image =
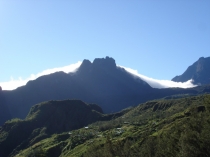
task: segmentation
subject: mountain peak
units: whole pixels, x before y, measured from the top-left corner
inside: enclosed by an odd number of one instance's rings
[[[106,58],[98,58],[94,59],[93,63],[92,64],[89,60],[85,59],[83,61],[79,68],[80,73],[81,71],[85,72],[83,71],[88,71],[92,68],[107,69],[114,69],[116,68],[116,64],[114,59],[110,57],[107,56]]]
[[[177,76],[172,79],[172,81],[179,82],[185,82],[191,79],[193,79],[195,84],[199,84],[203,85],[208,84],[210,83],[210,75],[209,71],[210,65],[210,57],[205,57],[207,58],[201,57],[197,60],[197,61],[187,68],[187,70],[181,75]]]
[[[115,60],[112,58],[107,56],[106,58],[96,58],[93,62],[93,66],[101,67],[104,66],[102,67],[106,66],[105,67],[113,68],[114,67],[115,69],[116,65]]]
[[[88,60],[86,59],[85,58],[79,68],[80,71],[87,71],[92,65],[92,63]]]
[[[83,60],[82,64],[75,73],[71,73],[67,74],[64,72],[58,72],[40,77],[35,80],[29,81],[26,85],[8,93],[5,97],[5,105],[7,105],[10,110],[11,116],[13,118],[17,117],[20,118],[24,118],[28,112],[31,106],[40,102],[44,101],[53,100],[76,99],[80,99],[84,101],[99,104],[105,113],[116,112],[128,106],[132,105],[136,105],[140,102],[145,101],[145,98],[138,95],[150,92],[152,89],[148,84],[139,78],[136,78],[122,68],[116,66],[115,60],[109,56],[104,58],[99,58],[95,59],[92,63],[88,60]],[[1,126],[2,121],[0,121]],[[22,99],[18,99],[21,97]]]
[[[84,59],[81,65],[91,65],[91,62],[89,60],[85,59]]]
[[[199,60],[204,60],[205,58],[204,57],[200,57]]]

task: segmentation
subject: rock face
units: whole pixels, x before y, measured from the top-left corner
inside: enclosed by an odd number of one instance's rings
[[[29,81],[25,86],[20,87],[15,90],[11,91],[4,91],[4,97],[5,101],[4,105],[8,106],[12,118],[25,118],[28,112],[33,105],[43,101],[56,100],[73,99],[77,99],[82,100],[88,103],[94,103],[99,104],[105,113],[109,113],[118,111],[132,105],[137,105],[147,99],[138,95],[146,93],[153,89],[147,83],[138,78],[134,78],[131,74],[127,72],[122,68],[117,67],[114,59],[109,57],[105,58],[99,58],[95,59],[92,64],[89,60],[84,60],[83,62],[76,72],[67,74],[63,72],[58,72],[48,75],[43,76],[33,81]]]
[[[177,76],[172,79],[172,81],[179,82],[183,82],[187,81],[191,79],[193,79],[194,83],[193,81],[194,84],[203,85],[210,84],[210,71],[209,73],[210,65],[210,57],[204,58],[205,57],[201,57],[200,59],[187,68],[187,70],[181,75]]]

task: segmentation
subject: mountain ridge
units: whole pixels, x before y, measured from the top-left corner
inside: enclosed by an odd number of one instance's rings
[[[209,71],[210,67],[210,57],[203,58],[205,57],[200,57],[198,60],[188,67],[184,73],[182,75],[176,76],[173,79],[172,77],[172,81],[179,82],[185,82],[191,79],[192,79],[194,84],[201,85],[203,85],[210,84],[210,75]]]
[[[33,105],[44,101],[56,100],[75,99],[83,100],[85,102],[98,104],[102,108],[105,113],[110,113],[119,111],[130,106],[135,106],[146,101],[160,98],[172,95],[181,94],[196,94],[200,92],[198,88],[180,89],[182,88],[156,89],[152,87],[140,78],[134,76],[123,68],[117,67],[114,59],[110,57],[104,58],[96,58],[92,63],[88,60],[83,60],[82,64],[76,71],[72,73],[58,72],[51,74],[42,76],[33,81],[29,81],[26,85],[11,91],[5,91],[3,90],[0,94],[1,97],[0,102],[0,106],[2,114],[0,121],[0,126],[7,120],[14,118],[20,118],[24,119],[27,115],[28,112]],[[209,89],[206,90],[208,93]]]
[[[139,78],[137,79],[123,69],[116,66],[115,59],[108,57],[100,59],[100,58],[95,59],[92,64],[89,60],[84,60],[80,67],[73,73],[58,72],[51,74],[42,76],[33,81],[29,81],[26,85],[11,91],[3,91],[2,95],[3,95],[5,102],[3,103],[9,110],[10,114],[10,118],[25,118],[31,106],[40,102],[52,100],[79,99],[89,103],[95,103],[100,105],[106,113],[115,112],[134,104],[136,105],[142,100],[137,95],[152,89],[147,83],[143,81]],[[126,97],[130,95],[136,97],[133,100]],[[8,119],[3,119],[1,123]]]

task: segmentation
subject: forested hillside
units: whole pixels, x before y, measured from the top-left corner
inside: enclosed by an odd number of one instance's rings
[[[205,95],[193,96],[183,96],[182,98],[162,99],[149,101],[134,108],[130,108],[121,112],[121,115],[117,114],[107,121],[98,121],[76,130],[66,131],[49,135],[44,138],[40,138],[33,142],[29,142],[23,146],[21,150],[16,148],[17,151],[10,152],[10,156],[23,156],[46,156],[55,157],[59,156],[74,157],[95,157],[100,156],[104,157],[127,156],[131,157],[144,156],[166,157],[171,156],[182,156],[184,157],[189,156],[193,157],[208,156],[210,155],[210,135],[209,131],[210,127],[210,94],[203,94]],[[0,130],[1,144],[3,141],[5,135],[10,136],[11,131],[6,132],[4,126]],[[15,125],[16,123],[13,119],[12,123],[8,122],[4,125]],[[38,130],[32,133],[40,134],[44,131]],[[49,129],[47,125],[46,127],[47,131]],[[105,115],[101,117],[107,117]]]

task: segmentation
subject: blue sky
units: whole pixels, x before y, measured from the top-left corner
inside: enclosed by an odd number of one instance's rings
[[[199,59],[199,57],[208,57],[210,53],[210,0],[189,0],[183,1],[179,0],[173,1],[163,0],[159,1],[151,0],[135,0],[131,1],[119,0],[110,0],[102,1],[92,0],[70,1],[64,0],[60,1],[52,0],[53,1],[45,0],[41,1],[33,0],[28,1],[22,0],[0,0],[0,70],[1,72],[0,83],[18,79],[25,79],[33,74],[37,74],[46,70],[65,66],[76,63],[84,59],[88,59],[92,61],[96,58],[100,58],[108,56],[113,57],[118,65],[131,68],[136,70],[141,74],[153,78],[163,80],[170,80],[175,76],[183,73],[187,67]]]

